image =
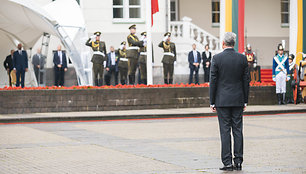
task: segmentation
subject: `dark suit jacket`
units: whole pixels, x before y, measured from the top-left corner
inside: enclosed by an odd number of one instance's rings
[[[13,57],[13,67],[20,71],[21,70],[26,70],[24,69],[28,68],[28,59],[27,52],[23,50],[22,51],[22,55],[21,53],[20,55],[18,50],[14,52]]]
[[[10,70],[14,69],[13,68],[13,60],[11,55],[8,55],[5,60],[3,65],[4,65],[5,70],[9,69]]]
[[[196,67],[192,64],[195,63],[194,60],[193,50],[189,52],[188,56],[189,68],[193,68]],[[201,57],[200,52],[196,51],[197,52],[197,56],[198,62],[196,62],[200,64],[201,62]]]
[[[40,59],[38,55],[39,54],[35,54],[34,56],[33,54],[32,63],[35,69],[36,67],[37,69],[37,65],[40,65],[40,69],[43,69],[44,68],[45,60],[45,56],[44,56],[40,54]]]
[[[211,58],[212,54],[209,50],[209,57],[206,56],[205,52],[206,51],[202,52],[203,66],[203,68],[206,68],[206,62],[210,62],[211,64]],[[212,65],[210,64],[208,68]]]
[[[107,54],[107,58],[106,67],[110,68],[111,66],[111,52]],[[120,70],[118,69],[119,57],[118,51],[115,51],[115,57],[117,57],[118,58],[116,62],[115,63],[116,71]]]
[[[210,77],[210,104],[219,107],[243,107],[245,103],[248,103],[249,81],[247,57],[237,52],[233,48],[229,48],[214,56],[212,63]]]
[[[60,63],[60,58],[58,54],[58,51],[54,51],[54,55],[53,59],[54,67],[57,68],[57,65],[61,64]],[[62,68],[67,68],[67,58],[65,52],[66,51],[62,51]]]

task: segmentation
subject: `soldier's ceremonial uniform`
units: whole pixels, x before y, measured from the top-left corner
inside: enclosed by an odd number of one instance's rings
[[[128,70],[129,80],[129,84],[134,85],[135,81],[135,76],[138,63],[139,52],[139,48],[143,46],[144,42],[143,41],[139,41],[138,37],[134,33],[130,32],[132,33],[127,37],[128,44],[129,46],[127,50],[126,56],[128,59]],[[133,29],[135,32],[136,28],[136,25],[133,25],[128,28],[132,31]]]
[[[95,83],[96,86],[102,86],[103,84],[103,79],[104,65],[104,61],[108,60],[107,59],[106,47],[105,42],[98,40],[97,39],[97,38],[100,39],[101,32],[95,32],[93,36],[87,40],[86,45],[91,47],[93,51],[93,55],[91,61],[93,64],[94,83]]]
[[[119,63],[118,65],[120,77],[120,81],[122,85],[126,85],[127,83],[128,67],[128,59],[126,57],[126,43],[124,40],[121,44],[121,46],[118,50],[119,56]]]
[[[278,104],[285,104],[286,83],[286,81],[290,78],[288,73],[289,71],[289,62],[287,56],[285,56],[282,52],[281,56],[280,54],[277,54],[273,59],[273,67],[272,71],[273,75],[272,76],[274,82],[275,80],[276,84],[276,92],[278,100]],[[279,44],[278,49],[279,51],[283,51],[283,46]]]
[[[147,44],[146,39],[146,32],[142,32],[141,35],[142,36],[140,40],[143,41],[144,41],[144,46],[142,47],[140,47],[139,66],[141,79],[141,81],[145,84],[147,84],[147,49],[146,42]],[[154,58],[152,53],[152,62],[154,62]],[[153,53],[153,50],[152,51]]]
[[[170,41],[171,34],[172,33],[168,32],[163,35],[165,36],[163,40],[158,46],[164,49],[164,55],[162,61],[163,65],[164,77],[164,83],[167,84],[172,84],[173,82],[174,63],[176,60],[176,48],[174,43]]]
[[[295,79],[294,75],[295,77],[296,66],[295,62],[293,60],[295,56],[292,54],[290,54],[288,58],[288,59],[291,60],[291,64],[289,60],[289,70],[288,74],[290,78],[289,81],[286,82],[286,95],[287,103],[292,103],[292,104],[294,103],[293,92],[293,88],[295,88],[295,83],[296,83]]]
[[[250,80],[253,82],[258,81],[259,75],[258,73],[257,75],[255,69],[257,65],[257,60],[255,52],[253,52],[251,47],[250,44],[248,44],[246,50],[247,51],[243,53],[247,58],[249,72],[250,76]]]

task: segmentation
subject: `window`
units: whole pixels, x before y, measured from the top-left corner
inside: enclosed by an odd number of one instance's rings
[[[113,0],[113,20],[119,22],[125,22],[129,23],[132,22],[136,22],[143,19],[142,16],[142,11],[141,0]]]
[[[212,0],[212,22],[213,26],[219,26],[220,24],[220,0]]]
[[[180,20],[178,18],[178,1],[176,0],[171,0],[170,3],[170,20],[172,21],[176,21]]]
[[[290,1],[288,0],[281,0],[281,26],[286,27],[290,26],[289,25],[289,7]]]

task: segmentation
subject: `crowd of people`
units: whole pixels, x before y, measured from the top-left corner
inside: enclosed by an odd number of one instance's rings
[[[91,47],[93,54],[91,61],[93,64],[93,80],[95,86],[110,85],[113,77],[114,85],[120,84],[124,85],[128,84],[133,86],[136,82],[136,72],[139,72],[138,84],[147,84],[147,33],[142,31],[140,39],[136,34],[136,24],[129,27],[130,33],[127,37],[127,41],[122,41],[119,49],[116,50],[112,45],[108,54],[105,42],[100,40],[101,32],[95,32],[87,41],[85,45]],[[306,101],[306,88],[299,83],[304,82],[306,71],[306,64],[305,55],[300,64],[295,64],[294,59],[295,55],[291,54],[287,57],[284,53],[283,47],[280,43],[278,47],[278,53],[273,59],[273,79],[276,83],[276,92],[279,105],[280,104],[299,102]],[[25,74],[28,70],[28,59],[27,52],[22,49],[22,44],[18,44],[17,50],[11,50],[11,54],[7,56],[4,62],[4,66],[9,76],[9,85],[24,88]],[[188,60],[190,72],[189,77],[189,84],[194,83],[199,85],[199,71],[202,63],[204,74],[204,83],[208,83],[210,78],[210,71],[212,59],[212,54],[209,50],[209,44],[205,45],[205,50],[201,54],[197,49],[196,44],[192,44],[192,49],[188,55]],[[174,67],[177,55],[175,43],[171,42],[171,33],[167,32],[158,46],[163,49],[163,56],[162,60],[163,68],[163,78],[165,84],[173,84]],[[60,44],[53,53],[54,73],[54,86],[64,86],[65,73],[68,69],[67,64],[67,57],[65,51],[63,51]],[[250,81],[255,82],[260,80],[257,63],[257,57],[250,44],[248,44],[245,50],[244,54],[247,58]],[[42,55],[40,49],[37,49],[37,53],[33,55],[32,61],[33,67],[38,84],[41,84],[43,77],[42,71],[46,62],[46,56]],[[154,57],[152,57],[152,65],[154,62]]]

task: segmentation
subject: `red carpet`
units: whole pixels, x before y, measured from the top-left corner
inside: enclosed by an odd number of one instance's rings
[[[272,79],[272,69],[261,69],[261,80],[262,82],[271,83],[275,84],[275,83]]]

